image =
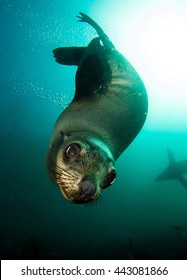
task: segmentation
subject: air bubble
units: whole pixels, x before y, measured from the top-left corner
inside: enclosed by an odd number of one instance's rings
[[[27,78],[27,79],[23,81],[20,77],[15,74],[13,75],[12,73],[10,80],[10,86],[12,89],[13,93],[20,96],[33,96],[37,98],[46,100],[49,102],[54,104],[62,110],[63,110],[68,106],[72,99],[72,98],[61,92],[55,92],[55,93],[50,89],[46,87],[41,86],[38,82],[36,82],[31,78]]]

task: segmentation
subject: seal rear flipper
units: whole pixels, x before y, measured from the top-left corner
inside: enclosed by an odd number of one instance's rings
[[[61,47],[53,50],[54,58],[55,56],[56,62],[57,62],[64,65],[78,65],[83,55],[86,48],[84,47]]]
[[[180,177],[180,175],[175,178],[187,189],[187,180],[181,175]]]
[[[106,88],[108,83],[111,79],[111,71],[110,67],[106,64],[101,63],[101,62],[95,54],[88,56],[83,62],[79,68],[76,75],[76,90],[74,98],[76,101],[82,99],[80,98],[90,97],[90,95],[94,94],[98,94],[104,92],[105,88]]]
[[[109,39],[108,37],[103,30],[95,21],[85,14],[81,12],[80,11],[78,17],[77,15],[78,21],[83,22],[85,22],[89,24],[95,29],[99,36],[101,41],[102,41],[105,48],[110,51],[116,48],[114,46],[113,44]]]
[[[111,69],[106,57],[106,53],[105,49],[101,46],[99,38],[94,38],[91,42],[86,49],[78,67],[78,69],[76,75],[76,90],[74,100],[76,101],[82,99],[80,98],[89,97],[93,94],[102,93],[102,90],[106,88],[109,82],[111,81],[112,75]]]

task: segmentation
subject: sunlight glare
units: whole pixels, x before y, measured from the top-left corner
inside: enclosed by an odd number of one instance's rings
[[[107,12],[103,18],[102,10],[96,7],[97,16],[101,18],[104,24],[103,28],[110,26],[110,29],[105,31],[113,41],[118,50],[123,53],[125,57],[129,60],[139,73],[143,80],[147,89],[149,100],[149,111],[146,126],[149,129],[174,130],[180,130],[187,131],[187,80],[186,76],[187,58],[187,2],[182,0],[165,1],[139,1],[135,0],[131,1],[126,1],[116,0],[115,3],[112,1],[107,1]],[[97,14],[100,10],[101,14]]]

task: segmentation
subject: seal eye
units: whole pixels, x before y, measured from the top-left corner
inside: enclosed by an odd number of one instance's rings
[[[116,172],[115,170],[110,168],[110,170],[107,175],[102,187],[102,189],[108,188],[108,187],[114,183],[116,176]]]
[[[80,146],[76,144],[70,144],[72,145],[68,146],[65,152],[65,154],[67,158],[76,157],[78,154],[79,156],[80,150]]]
[[[111,185],[114,183],[116,177],[116,173],[113,169],[108,175],[107,177],[108,179],[108,184]]]

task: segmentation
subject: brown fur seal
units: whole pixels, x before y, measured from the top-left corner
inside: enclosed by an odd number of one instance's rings
[[[47,170],[50,177],[55,184],[59,186],[65,199],[73,203],[85,203],[90,202],[98,198],[101,190],[111,185],[114,181],[116,176],[115,165],[115,161],[134,139],[142,127],[146,118],[148,105],[146,90],[141,79],[135,70],[122,54],[117,51],[112,43],[97,23],[85,14],[81,13],[78,17],[79,21],[86,22],[90,24],[97,32],[99,37],[92,40],[87,47],[76,47],[58,48],[53,51],[56,62],[67,65],[78,65],[76,76],[76,89],[74,98],[70,105],[65,109],[57,120],[49,146],[47,157]]]

